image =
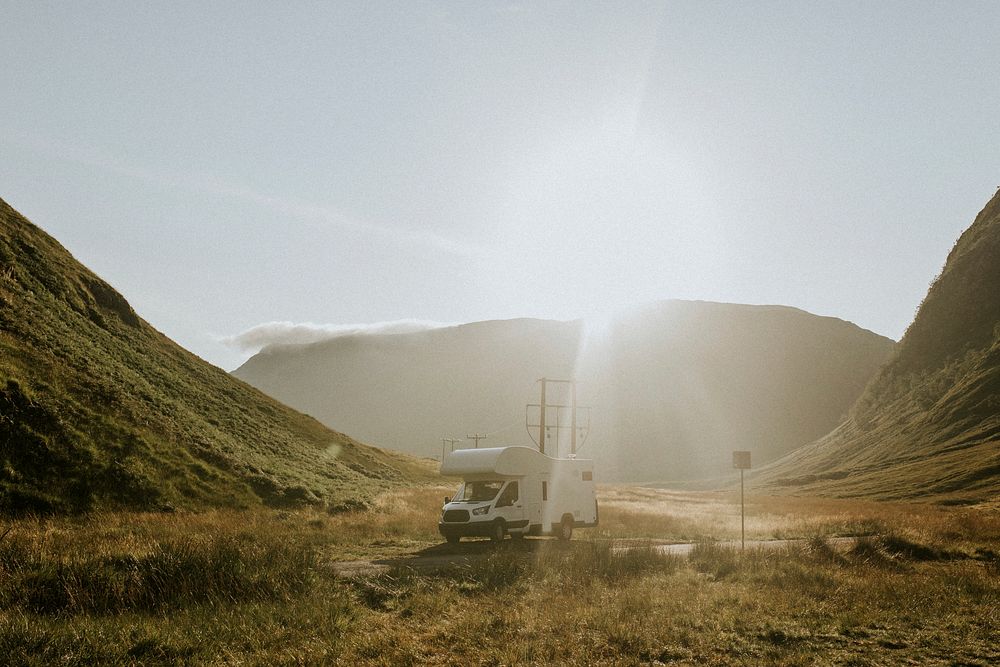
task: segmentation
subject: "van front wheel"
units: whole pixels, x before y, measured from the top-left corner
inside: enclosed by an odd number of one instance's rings
[[[490,537],[491,541],[496,542],[501,542],[505,539],[506,532],[505,523],[501,520],[497,520],[493,525],[491,530]]]
[[[574,525],[574,519],[568,515],[563,518],[559,528],[558,539],[565,541],[569,541],[572,537]]]

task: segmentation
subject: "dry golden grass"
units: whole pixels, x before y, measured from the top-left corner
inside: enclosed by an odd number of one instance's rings
[[[905,533],[923,542],[946,542],[952,545],[1000,544],[1000,508],[986,505],[979,507],[949,507],[927,503],[885,502],[830,498],[756,495],[749,491],[746,496],[746,534],[748,539],[779,539],[868,535],[888,532]],[[740,536],[739,492],[684,492],[642,487],[610,486],[601,489],[601,524],[597,533],[606,538],[633,537],[687,541],[736,539]]]
[[[733,536],[740,524],[731,496],[616,487],[602,489],[602,526],[569,544],[533,539],[527,552],[510,542],[480,558],[431,571],[396,570],[352,579],[337,578],[329,561],[394,556],[440,543],[435,526],[441,500],[451,489],[423,488],[384,494],[370,507],[334,514],[311,511],[223,511],[194,514],[100,514],[76,519],[18,520],[0,544],[0,653],[8,664],[340,664],[349,665],[680,664],[789,665],[812,664],[996,664],[1000,659],[1000,515],[996,510],[750,496],[752,537],[807,535],[813,539],[786,549],[735,551],[703,543],[687,558],[663,556],[650,549],[614,550],[613,545],[632,537],[636,543]],[[823,535],[878,533],[847,552],[830,547]]]

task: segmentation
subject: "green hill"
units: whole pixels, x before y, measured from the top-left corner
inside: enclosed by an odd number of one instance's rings
[[[890,362],[877,374],[853,408],[848,419],[832,433],[761,473],[763,481],[796,489],[843,495],[874,495],[891,498],[927,497],[952,502],[974,502],[1000,493],[1000,195],[999,191],[957,241]]]
[[[347,504],[401,482],[428,478],[430,471],[423,463],[361,444],[277,402],[179,347],[142,320],[119,293],[75,260],[62,246],[0,199],[0,513],[84,511],[95,508],[163,509],[315,503]]]

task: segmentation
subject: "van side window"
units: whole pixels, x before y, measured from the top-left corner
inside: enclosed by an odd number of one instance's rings
[[[501,507],[512,506],[518,499],[518,482],[510,482],[501,494],[496,504],[497,507]]]
[[[542,499],[543,501],[547,501],[547,483],[546,481],[542,481]]]
[[[593,475],[592,471],[583,471],[582,474],[582,480],[585,481],[592,481],[593,479]]]

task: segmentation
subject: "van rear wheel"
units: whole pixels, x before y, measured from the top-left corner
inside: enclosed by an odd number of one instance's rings
[[[574,526],[574,519],[568,515],[563,517],[562,521],[559,528],[558,539],[564,541],[569,541],[572,537]]]
[[[505,523],[501,520],[497,520],[491,527],[490,539],[494,542],[501,542],[505,539],[506,532]]]

